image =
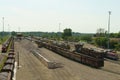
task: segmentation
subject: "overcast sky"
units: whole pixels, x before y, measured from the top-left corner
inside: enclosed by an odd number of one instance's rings
[[[60,31],[63,31],[64,28],[71,28],[74,32],[91,33],[95,33],[98,28],[103,28],[107,30],[108,22],[108,11],[112,11],[111,18],[111,28],[110,32],[119,32],[120,30],[120,0],[0,0],[0,31],[2,31],[2,17],[3,17],[6,19],[4,20],[5,24],[5,31],[18,31],[20,27],[20,31],[42,31],[55,32],[59,31],[59,23],[61,23],[60,27]]]

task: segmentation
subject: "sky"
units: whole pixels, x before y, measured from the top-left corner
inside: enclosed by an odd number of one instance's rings
[[[120,30],[120,9],[119,11],[120,5],[120,0],[0,0],[0,31],[4,30],[3,29],[3,19],[2,19],[4,16],[4,27],[5,31],[21,31],[19,32],[26,31],[35,31],[52,32],[56,32],[61,31],[61,32],[66,28],[71,28],[73,32],[88,33],[96,33],[97,29],[102,28],[106,30],[108,29],[108,15],[109,17],[108,11],[112,11],[111,16],[110,28],[110,32],[119,32]],[[60,30],[59,28],[60,25]]]

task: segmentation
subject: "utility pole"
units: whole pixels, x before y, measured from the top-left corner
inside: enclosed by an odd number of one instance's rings
[[[3,41],[4,33],[4,17],[2,17],[3,21],[3,30],[2,35],[2,39]]]
[[[59,33],[58,31],[59,38],[59,40],[61,35],[60,31],[61,23],[59,23]]]
[[[59,33],[60,31],[61,23],[59,23]]]
[[[8,23],[8,33],[11,37],[10,25]]]
[[[107,46],[109,50],[110,42],[109,38],[110,28],[110,19],[111,11],[108,11],[109,15],[108,20],[108,45]]]
[[[20,27],[18,27],[18,32],[20,32]]]

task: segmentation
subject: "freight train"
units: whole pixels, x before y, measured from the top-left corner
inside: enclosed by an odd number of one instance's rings
[[[97,57],[102,58],[100,57],[108,58],[114,60],[118,60],[119,58],[117,53],[112,50],[100,50],[92,48],[87,48],[83,47],[83,44],[76,44],[75,46],[75,50],[76,52],[85,54],[93,57]],[[92,55],[91,53],[92,51]]]
[[[66,49],[70,49],[70,45],[69,44],[64,42],[52,41],[52,44],[56,46],[61,47]]]
[[[104,65],[104,60],[103,56],[101,56],[98,52],[98,55],[96,54],[92,56],[86,54],[76,53],[78,52],[73,52],[61,47],[51,44],[48,43],[43,41],[44,40],[39,40],[37,41],[36,39],[36,44],[37,42],[38,46],[47,48],[48,49],[63,56],[76,61],[90,66],[97,68],[103,67]],[[89,53],[91,54],[95,53],[93,52]],[[97,55],[96,56],[96,57],[93,56]]]
[[[14,80],[12,78],[14,74],[14,70],[13,72],[14,68],[15,59],[14,50],[14,41],[12,37],[11,38],[10,44],[11,42],[10,49],[9,48],[7,58],[0,72],[0,80]]]
[[[6,53],[10,44],[10,43],[12,39],[12,37],[9,37],[11,38],[7,38],[9,39],[5,41],[2,45],[2,53]]]
[[[90,48],[86,48],[82,46],[85,44],[75,44],[75,51],[79,53],[87,55],[92,57],[99,58],[104,58],[104,52],[96,49]]]

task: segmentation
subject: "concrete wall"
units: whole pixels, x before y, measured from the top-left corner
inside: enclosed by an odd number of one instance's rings
[[[54,62],[50,61],[43,56],[39,53],[35,51],[32,51],[32,52],[44,65],[50,69],[52,69],[56,68],[61,67],[61,64],[59,63]]]

